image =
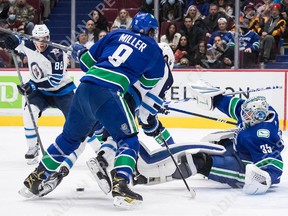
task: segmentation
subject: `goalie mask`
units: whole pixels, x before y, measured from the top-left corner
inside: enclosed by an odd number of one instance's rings
[[[268,111],[269,105],[267,102],[265,97],[263,96],[258,96],[249,99],[242,104],[241,109],[241,116],[243,123],[244,127],[247,128],[259,123],[265,121],[268,115]]]
[[[50,32],[46,25],[44,24],[38,24],[40,25],[35,25],[35,26],[32,31],[32,36],[37,38],[41,38],[41,39],[49,41],[50,39]],[[46,44],[42,42],[37,42],[35,41],[34,43],[37,49],[41,52],[42,52],[47,48],[47,44]]]
[[[175,59],[174,54],[170,46],[166,43],[161,42],[163,43],[158,43],[158,44],[161,49],[166,62],[167,62],[169,67],[172,72],[174,65],[174,63]]]

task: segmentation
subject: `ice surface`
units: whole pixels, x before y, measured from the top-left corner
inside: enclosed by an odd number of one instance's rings
[[[104,216],[115,215],[119,216],[158,215],[165,215],[218,216],[222,215],[237,216],[269,216],[280,216],[288,214],[288,194],[287,159],[288,154],[286,149],[284,149],[283,156],[285,165],[281,183],[271,189],[266,195],[250,196],[244,195],[240,189],[231,189],[227,186],[204,179],[200,175],[187,179],[189,186],[195,188],[197,195],[195,200],[191,199],[189,194],[182,180],[176,181],[150,186],[136,186],[132,189],[143,196],[144,200],[143,204],[136,209],[132,210],[124,210],[115,208],[112,204],[113,202],[111,195],[105,195],[99,188],[86,166],[85,162],[94,155],[91,148],[87,147],[75,166],[55,191],[45,197],[33,199],[26,199],[18,195],[17,191],[22,187],[23,181],[35,167],[27,165],[24,156],[27,149],[24,137],[23,127],[0,127],[1,142],[0,147],[0,174],[1,178],[0,189],[0,211],[2,216],[7,215],[16,216],[58,216],[62,215],[73,216]],[[176,142],[196,141],[213,130],[178,129],[169,129]],[[45,148],[49,145],[61,131],[61,127],[39,127],[40,135]],[[156,144],[150,139],[140,133],[140,139],[152,145],[151,149],[156,148]],[[77,187],[85,187],[85,192],[76,192]],[[287,132],[283,139],[287,141]]]

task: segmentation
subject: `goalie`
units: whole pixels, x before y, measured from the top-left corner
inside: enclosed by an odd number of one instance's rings
[[[212,141],[222,145],[227,149],[223,155],[211,156],[207,154],[202,154],[202,159],[197,155],[192,155],[190,166],[198,171],[204,169],[208,178],[218,182],[225,183],[233,187],[243,187],[243,192],[247,194],[261,194],[266,192],[272,184],[279,184],[283,168],[283,163],[281,153],[284,147],[282,137],[282,133],[279,127],[278,113],[266,102],[266,98],[262,96],[253,97],[245,101],[239,98],[222,95],[223,91],[212,86],[206,82],[201,81],[191,85],[193,95],[196,99],[199,105],[205,106],[210,110],[216,108],[230,117],[236,120],[238,126],[234,133],[224,139],[221,134],[217,133],[209,136],[203,141]]]

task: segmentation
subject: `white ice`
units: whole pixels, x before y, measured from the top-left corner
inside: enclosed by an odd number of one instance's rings
[[[126,210],[118,209],[113,206],[113,200],[111,195],[104,195],[90,173],[84,162],[94,155],[91,148],[87,147],[75,166],[55,191],[49,194],[45,197],[33,199],[26,199],[20,196],[17,192],[22,186],[24,179],[34,170],[33,166],[26,165],[24,155],[27,149],[25,142],[23,128],[21,127],[0,127],[1,140],[0,143],[0,174],[1,178],[0,187],[0,209],[1,215],[22,216],[60,216],[65,215],[69,216],[92,215],[104,216],[115,215],[119,216],[154,215],[162,215],[221,216],[219,215],[240,216],[246,215],[253,216],[280,216],[288,214],[288,195],[287,156],[288,156],[287,149],[284,149],[283,156],[285,166],[283,175],[280,184],[270,189],[266,195],[250,196],[244,195],[240,189],[232,189],[228,186],[205,179],[199,176],[189,178],[187,181],[190,187],[195,189],[197,194],[196,199],[192,200],[182,180],[175,181],[151,186],[143,185],[138,185],[132,188],[134,191],[140,193],[144,199],[144,203],[137,208],[132,210]],[[208,133],[216,130],[190,129],[169,129],[176,142],[183,142],[196,141]],[[61,131],[61,127],[40,127],[40,135],[45,148],[50,145]],[[140,132],[140,139],[145,142],[152,143],[151,139],[148,139]],[[77,187],[85,187],[84,192],[76,192]],[[283,139],[287,141],[287,132]]]

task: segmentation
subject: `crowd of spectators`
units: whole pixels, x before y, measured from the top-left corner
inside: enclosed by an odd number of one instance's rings
[[[158,41],[169,43],[175,55],[175,67],[216,68],[234,68],[235,24],[235,1],[231,0],[160,0],[159,17],[160,28]],[[280,48],[280,39],[287,39],[288,0],[256,0],[252,1],[244,0],[240,0],[240,21],[239,25],[240,29],[239,35],[240,55],[240,68],[248,68],[259,67],[260,62],[266,63],[274,59]],[[111,31],[119,29],[130,29],[133,15],[129,14],[128,8],[119,8],[118,13],[113,22],[107,20],[104,11],[93,9],[89,15],[89,19],[85,21],[85,26],[76,33],[77,42],[88,48]],[[31,34],[35,21],[34,17],[35,11],[32,6],[28,4],[26,0],[0,0],[0,12],[1,26],[12,30]],[[54,5],[57,0],[40,0],[45,7],[42,13],[42,20],[49,20],[49,14]],[[154,0],[143,0],[138,10],[154,14]]]
[[[159,15],[160,28],[158,40],[169,44],[175,55],[175,67],[181,68],[185,67],[206,68],[223,68],[228,69],[234,67],[235,25],[235,1],[231,0],[160,0]],[[250,1],[240,0],[241,15],[239,24],[240,68],[258,68],[261,62],[267,63],[273,59],[279,50],[280,39],[287,37],[286,23],[288,7],[288,0],[279,1],[267,0],[258,0]],[[93,10],[90,15],[91,20],[87,20],[86,26],[88,37],[87,42],[78,42],[89,48],[91,45],[90,41],[95,42],[108,33],[113,30],[130,28],[133,15],[130,15],[127,9],[121,8],[115,16],[115,20],[109,23],[105,17],[105,12],[96,10]],[[140,11],[154,14],[154,0],[143,0],[139,10]],[[78,39],[80,39],[80,35],[85,34],[80,30]]]
[[[0,0],[0,27],[10,30],[31,35],[33,29],[35,25],[43,22],[49,20],[49,16],[52,8],[57,4],[57,0],[41,0],[37,3],[36,1],[20,0]],[[0,67],[13,67],[14,65],[10,54],[1,47],[0,48]],[[19,66],[23,67],[27,67],[27,61],[25,55],[19,53],[18,58]],[[0,32],[0,44],[3,39],[6,35]],[[42,8],[35,8],[34,5],[40,5]],[[38,11],[36,10],[40,10],[40,15],[38,18]]]

